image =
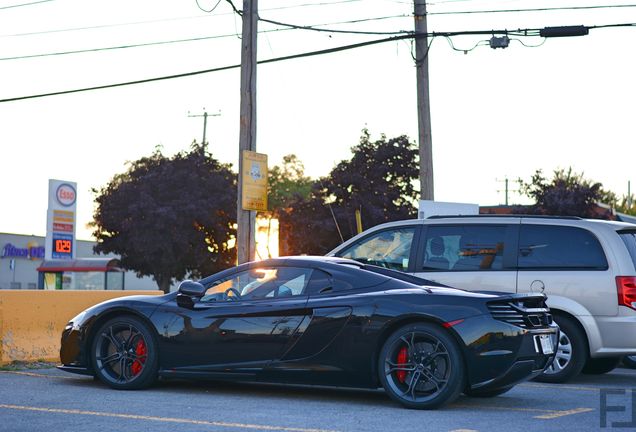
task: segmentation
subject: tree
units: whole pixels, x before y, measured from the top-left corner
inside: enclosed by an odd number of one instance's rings
[[[616,201],[616,196],[611,192],[604,190],[601,183],[592,181],[584,178],[582,173],[574,173],[570,167],[568,170],[560,169],[555,170],[552,180],[548,180],[543,174],[541,170],[537,170],[528,183],[519,178],[520,192],[535,200],[535,204],[518,210],[514,212],[546,215],[577,216],[591,218],[610,218],[610,212],[601,209],[595,204],[599,202],[612,203]]]
[[[130,163],[127,171],[116,175],[103,189],[93,189],[97,206],[94,215],[94,235],[98,242],[94,249],[98,253],[114,253],[120,255],[123,267],[135,271],[138,276],[152,276],[163,292],[168,292],[173,281],[183,279],[187,276],[198,277],[230,267],[235,263],[235,251],[229,244],[236,234],[234,226],[236,219],[236,175],[229,164],[222,164],[194,143],[190,152],[181,152],[171,158],[163,156],[160,150],[151,155]]]
[[[292,201],[287,211],[281,215],[281,229],[285,243],[289,248],[286,253],[324,254],[344,240],[356,235],[355,211],[360,210],[364,227],[369,227],[386,222],[414,217],[418,213],[415,204],[419,195],[414,186],[419,174],[417,157],[418,153],[416,145],[405,135],[389,139],[383,134],[377,141],[371,141],[369,131],[364,128],[359,144],[351,148],[353,155],[351,159],[340,162],[328,175],[314,183],[309,198],[297,198]]]
[[[269,170],[268,181],[268,206],[270,211],[276,216],[283,209],[287,208],[292,201],[297,197],[306,198],[310,197],[313,182],[310,177],[305,176],[304,169],[304,165],[295,154],[291,154],[283,157],[283,162],[281,166],[274,166]]]

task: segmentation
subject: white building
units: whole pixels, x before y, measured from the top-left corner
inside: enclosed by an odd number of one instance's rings
[[[5,233],[0,233],[0,289],[39,289],[39,280],[38,269],[42,264],[45,256],[44,243],[44,237],[39,236]],[[149,277],[138,278],[134,272],[130,271],[124,273],[124,290],[158,290],[157,284]],[[77,259],[86,258],[120,258],[116,255],[97,255],[92,251],[96,243],[91,241],[76,240],[76,255]],[[89,286],[74,286],[78,289],[96,289]]]

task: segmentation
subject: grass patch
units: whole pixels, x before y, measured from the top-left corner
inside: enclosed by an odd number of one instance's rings
[[[42,360],[37,360],[35,361],[14,361],[10,363],[0,366],[0,371],[15,371],[35,369],[47,369],[54,368],[57,364],[53,362],[49,362]]]

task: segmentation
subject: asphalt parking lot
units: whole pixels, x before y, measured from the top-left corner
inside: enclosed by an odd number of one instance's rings
[[[395,404],[381,391],[374,391],[254,384],[236,384],[211,382],[163,381],[144,391],[114,391],[89,377],[77,376],[50,368],[9,371],[0,371],[0,431],[73,431],[138,430],[169,431],[276,431],[299,432],[354,431],[517,431],[555,431],[636,430],[636,423],[632,419],[632,389],[636,392],[636,370],[618,369],[606,375],[581,377],[567,384],[555,385],[530,382],[519,385],[511,391],[496,398],[482,399],[463,397],[444,409],[436,411],[416,411],[404,409]]]

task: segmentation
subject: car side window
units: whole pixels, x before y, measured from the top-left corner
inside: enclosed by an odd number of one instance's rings
[[[414,227],[381,231],[363,239],[338,253],[339,257],[354,259],[361,262],[401,271],[407,270],[411,251],[411,247],[415,231]]]
[[[521,225],[519,242],[518,269],[593,269],[604,270],[608,268],[607,260],[598,239],[589,231],[578,227],[563,226],[533,225]]]
[[[291,267],[275,267],[267,268],[263,267],[248,270],[234,275],[225,279],[218,280],[211,283],[201,301],[206,302],[248,300],[291,297],[306,294],[306,287],[310,279],[312,270],[307,268]]]
[[[506,226],[490,225],[430,225],[427,229],[421,270],[428,271],[476,271],[501,270],[503,266],[504,243],[506,232]]]
[[[328,293],[333,292],[334,288],[334,283],[332,277],[327,273],[323,271],[318,269],[314,269],[312,273],[311,278],[306,289],[307,294],[311,296],[318,294],[324,294]]]

